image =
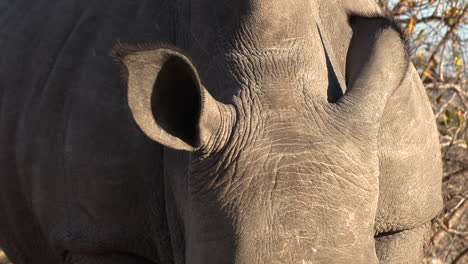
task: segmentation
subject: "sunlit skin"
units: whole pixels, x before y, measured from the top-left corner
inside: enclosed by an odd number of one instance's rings
[[[45,64],[32,67],[32,62],[14,64],[13,54],[0,61],[0,67],[9,66],[8,74],[1,72],[0,87],[19,87],[14,92],[1,88],[0,126],[13,129],[0,129],[0,148],[5,150],[0,159],[0,186],[8,186],[0,200],[0,212],[9,214],[7,219],[0,218],[0,244],[16,264],[28,263],[40,257],[50,263],[108,264],[153,263],[237,263],[418,263],[430,233],[430,222],[441,208],[440,184],[441,168],[437,132],[430,107],[420,80],[408,57],[405,40],[396,23],[383,15],[372,0],[312,1],[211,1],[205,0],[170,3],[125,3],[119,0],[111,6],[94,3],[78,4],[76,8],[64,3],[49,8],[56,14],[77,10],[76,21],[57,15],[47,20],[28,18],[17,29],[36,37],[27,27],[37,23],[41,35],[49,32],[50,39],[34,46],[12,32],[2,44],[5,49],[30,51],[24,60]],[[66,30],[58,30],[51,22],[73,25]],[[28,81],[23,78],[35,68],[39,67]],[[8,25],[15,24],[14,15]]]

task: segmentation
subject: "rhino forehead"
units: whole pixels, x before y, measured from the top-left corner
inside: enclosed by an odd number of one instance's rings
[[[229,48],[236,47],[232,44],[244,44],[244,47],[260,48],[276,47],[281,42],[285,40],[301,38],[307,37],[312,29],[309,25],[313,25],[316,18],[317,9],[313,1],[299,0],[301,1],[283,1],[279,2],[265,1],[253,1],[249,0],[213,2],[204,0],[191,3],[190,8],[191,16],[189,21],[191,30],[197,38],[202,46],[219,46],[221,43],[213,43],[213,40],[225,40]],[[213,27],[207,27],[207,25],[216,25]]]
[[[247,93],[255,93],[255,96],[265,96],[262,100],[266,104],[282,109],[295,104],[295,101],[302,98],[304,88],[306,93],[314,95],[318,94],[326,95],[328,84],[328,75],[327,62],[321,36],[319,32],[320,23],[318,14],[319,12],[316,1],[283,1],[279,2],[263,1],[249,1],[244,0],[216,3],[209,1],[197,1],[190,6],[191,14],[189,24],[191,33],[181,38],[189,38],[185,41],[190,44],[188,49],[200,67],[200,73],[206,84],[207,89],[213,92],[216,97],[228,97],[234,93],[243,96]],[[286,90],[295,91],[296,96],[292,97],[286,95]],[[346,23],[342,26],[349,28]],[[347,17],[343,12],[342,16]]]

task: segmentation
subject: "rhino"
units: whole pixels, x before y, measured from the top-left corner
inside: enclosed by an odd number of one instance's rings
[[[430,105],[417,72],[409,59],[407,43],[399,27],[371,0],[225,0],[219,1],[197,0],[115,0],[111,2],[86,0],[4,0],[0,15],[0,245],[15,264],[44,263],[54,264],[247,263],[416,263],[420,261],[431,234],[431,221],[441,208],[441,160],[436,127]]]

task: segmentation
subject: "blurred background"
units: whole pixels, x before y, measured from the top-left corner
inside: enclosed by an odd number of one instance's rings
[[[376,0],[381,7],[394,16],[404,29],[405,33],[412,39],[412,60],[421,77],[432,105],[439,131],[444,166],[443,183],[444,209],[434,221],[433,226],[434,234],[427,249],[426,256],[423,263],[428,264],[468,264],[468,127],[468,89],[467,80],[468,74],[466,62],[468,58],[468,0]],[[0,264],[11,264],[1,250],[0,251]]]

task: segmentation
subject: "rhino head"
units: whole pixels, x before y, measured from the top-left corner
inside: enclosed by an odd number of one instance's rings
[[[134,119],[145,134],[165,147],[165,172],[168,194],[175,208],[169,224],[176,230],[173,247],[180,262],[191,263],[375,263],[396,251],[389,242],[381,242],[375,237],[379,200],[379,158],[378,135],[384,109],[389,98],[407,75],[409,62],[401,35],[389,20],[381,17],[369,18],[349,15],[341,10],[351,37],[342,43],[332,43],[319,19],[318,1],[285,1],[268,3],[260,1],[239,1],[222,10],[218,3],[193,5],[190,26],[193,43],[177,48],[161,44],[142,48],[126,46],[119,51],[128,73],[128,100]],[[345,45],[345,65],[339,63],[340,46]]]

